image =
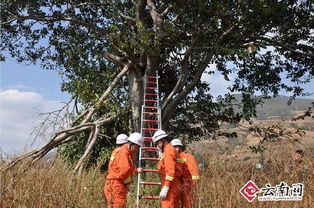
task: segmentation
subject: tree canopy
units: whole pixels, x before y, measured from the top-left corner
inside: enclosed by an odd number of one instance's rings
[[[255,107],[260,100],[252,95],[258,91],[264,97],[277,96],[282,89],[296,96],[304,95],[302,84],[312,81],[314,76],[313,19],[313,0],[263,0],[259,1],[241,0],[237,1],[229,0],[134,0],[130,1],[118,0],[111,1],[97,0],[84,1],[50,0],[36,0],[30,1],[4,0],[0,2],[1,10],[1,50],[8,51],[10,55],[20,62],[41,64],[44,69],[58,70],[63,77],[62,90],[67,91],[79,100],[86,109],[98,102],[102,94],[123,68],[127,70],[126,75],[122,74],[106,105],[100,105],[94,110],[99,118],[111,111],[128,108],[130,112],[122,114],[126,123],[130,121],[129,129],[139,131],[140,112],[143,99],[143,74],[157,74],[170,67],[175,76],[175,84],[161,93],[162,115],[163,125],[176,134],[206,135],[219,127],[220,122],[238,123],[241,119],[249,119],[255,115]],[[215,71],[222,74],[228,82],[232,75],[234,79],[228,93],[216,99],[208,92],[212,84],[201,78],[206,74],[213,74]],[[241,105],[235,105],[234,93],[243,93],[242,100],[237,101]],[[211,64],[215,65],[214,69],[208,68]],[[89,116],[89,120],[96,119]],[[6,60],[2,54],[1,59]],[[240,106],[239,110],[234,108]]]

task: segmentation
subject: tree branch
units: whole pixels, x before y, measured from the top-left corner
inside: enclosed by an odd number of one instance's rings
[[[197,84],[201,78],[202,75],[209,63],[213,56],[215,52],[215,47],[213,47],[213,49],[209,52],[204,61],[202,61],[191,82],[183,89],[184,86],[187,81],[188,75],[188,60],[186,57],[186,59],[182,61],[183,70],[181,74],[180,73],[180,78],[176,85],[174,89],[166,99],[163,103],[162,108],[162,113],[167,116],[163,117],[163,124],[170,118],[167,115],[171,115],[171,111],[173,111],[173,108],[185,97],[186,97]],[[221,44],[226,37],[235,29],[238,24],[235,24],[220,35],[217,41],[216,45],[217,45]],[[195,44],[191,43],[191,46],[187,51],[186,55],[192,54],[192,51],[195,50],[194,45]],[[197,33],[196,38],[194,38],[195,43],[197,39],[197,35],[201,34]],[[176,92],[180,92],[176,95],[175,94]]]
[[[257,37],[256,39],[264,40],[265,41],[269,43],[274,45],[279,46],[292,52],[297,54],[310,57],[314,57],[314,54],[307,54],[301,51],[296,50],[278,41],[270,39],[266,37]]]
[[[228,29],[218,38],[218,42],[220,42],[228,35],[235,29],[238,24],[236,24],[232,26]]]
[[[127,20],[134,21],[132,22],[137,22],[137,19],[126,15],[124,15],[120,10],[118,11],[121,16]]]
[[[44,22],[52,22],[63,21],[67,21],[73,23],[77,25],[83,26],[92,30],[96,32],[98,32],[102,34],[106,34],[107,36],[108,32],[106,30],[95,25],[80,21],[76,19],[68,17],[60,16],[62,17],[55,17],[49,16],[41,17],[29,16],[25,16],[17,14],[13,14],[13,17],[14,15],[16,19],[23,20],[34,20]]]
[[[85,118],[82,122],[83,123],[84,123],[90,120],[91,116],[95,113],[96,109],[105,101],[111,92],[113,88],[117,85],[118,82],[121,78],[129,69],[131,65],[131,61],[130,63],[126,64],[123,69],[115,78],[106,90],[95,104],[95,105],[90,108],[89,108],[88,112],[89,111]]]
[[[160,22],[161,21],[161,17],[157,10],[156,6],[155,5],[152,0],[147,0],[147,5],[149,9],[151,17],[152,17],[154,24],[157,22]]]
[[[169,12],[172,7],[171,5],[169,6],[161,13],[160,17],[163,19],[165,19]]]
[[[105,52],[101,55],[104,55],[102,56],[108,60],[108,61],[113,63],[121,67],[124,67],[128,62],[126,58],[124,57],[120,57],[116,55],[112,54],[108,52]]]
[[[136,19],[140,22],[141,22],[142,25],[144,25],[145,15],[145,11],[146,1],[144,0],[139,0],[137,1],[136,12]]]
[[[0,22],[0,25],[4,25],[12,23],[12,22],[18,20],[15,18],[12,19],[6,22]]]
[[[94,126],[95,125],[91,131],[89,137],[88,142],[87,142],[85,151],[83,155],[79,160],[75,168],[74,169],[75,172],[78,172],[79,176],[82,172],[82,171],[86,164],[94,146],[97,140],[98,134],[99,136],[100,128],[101,126],[112,121],[116,116],[116,114],[114,113],[110,113],[107,115],[112,115],[108,118],[104,119],[100,119],[94,122]]]
[[[189,65],[189,59],[193,51],[195,45],[199,36],[199,34],[198,32],[194,34],[191,41],[191,45],[186,51],[184,54],[184,57],[182,61],[181,62],[181,68],[180,75],[175,87],[165,100],[163,101],[162,105],[162,109],[164,109],[172,99],[175,94],[181,90],[184,86],[188,79]]]

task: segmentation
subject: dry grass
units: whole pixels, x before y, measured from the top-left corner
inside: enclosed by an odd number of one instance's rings
[[[275,208],[314,207],[314,177],[313,166],[314,162],[313,158],[306,158],[306,165],[307,169],[297,169],[291,168],[289,160],[282,152],[282,156],[268,164],[263,170],[254,169],[252,165],[248,162],[239,162],[237,163],[225,161],[210,161],[210,167],[202,172],[202,178],[198,186],[196,203],[199,208],[221,207],[232,208],[254,207],[255,208]],[[37,164],[26,169],[24,169],[20,166],[1,175],[1,202],[3,207],[7,208],[11,207],[18,208],[48,208],[53,207],[72,208],[76,207],[85,208],[91,208],[106,207],[106,202],[103,193],[103,187],[105,178],[105,174],[100,173],[99,168],[96,167],[84,173],[81,179],[75,179],[70,170],[62,161],[57,161],[52,166],[45,163]],[[248,202],[240,195],[239,190],[248,180],[253,180],[260,188],[265,186],[266,182],[276,185],[283,181],[287,183],[291,186],[294,183],[304,183],[305,187],[304,200],[299,202],[261,202],[256,199],[251,203]],[[128,199],[128,207],[135,207],[135,190],[136,186],[134,185]],[[144,202],[141,207],[150,207],[148,208],[160,207],[160,202],[153,202],[150,204]]]

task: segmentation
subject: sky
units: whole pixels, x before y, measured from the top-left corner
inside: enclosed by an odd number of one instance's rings
[[[18,154],[42,145],[43,141],[38,141],[31,147],[30,145],[33,141],[34,136],[30,134],[34,128],[39,124],[38,113],[48,112],[60,108],[62,104],[70,99],[70,95],[66,93],[61,93],[61,78],[56,71],[43,70],[38,66],[31,65],[27,66],[22,64],[17,63],[9,57],[5,62],[1,62],[1,75],[0,98],[0,147],[2,152],[6,154]]]
[[[29,150],[43,145],[45,141],[38,141],[31,147],[34,137],[31,133],[34,128],[39,124],[40,120],[36,115],[40,112],[48,112],[58,109],[62,106],[62,102],[67,102],[70,98],[69,94],[61,92],[61,78],[56,71],[45,70],[37,66],[31,65],[27,66],[16,62],[12,59],[8,58],[5,62],[1,62],[0,105],[0,151],[6,155],[19,154]],[[218,73],[214,73],[213,75],[204,74],[201,80],[211,82],[211,92],[214,97],[225,93],[230,83],[224,80],[223,76]],[[305,86],[308,92],[314,89],[314,84],[313,82]],[[214,70],[216,65],[211,65],[209,70]],[[283,91],[282,95],[287,95]],[[230,77],[231,81],[234,77]]]

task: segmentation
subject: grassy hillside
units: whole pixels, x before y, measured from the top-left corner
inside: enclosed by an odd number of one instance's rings
[[[240,208],[244,207],[265,208],[295,208],[299,207],[306,208],[314,207],[314,120],[310,118],[297,121],[283,120],[279,117],[269,120],[255,120],[253,124],[262,127],[280,123],[286,130],[304,129],[306,134],[298,137],[300,143],[291,143],[287,140],[269,143],[264,153],[254,154],[248,147],[259,143],[259,138],[244,131],[252,124],[240,123],[244,129],[228,128],[227,131],[237,131],[238,138],[224,138],[217,140],[206,140],[192,143],[188,147],[188,151],[193,153],[201,164],[201,179],[197,187],[195,195],[195,208]],[[22,164],[9,171],[1,173],[0,200],[0,207],[11,208],[48,208],[52,207],[77,208],[93,208],[106,207],[106,202],[103,191],[106,174],[100,171],[101,164],[86,171],[81,178],[77,178],[73,175],[72,168],[67,166],[63,161],[58,160],[53,163],[42,161],[25,169]],[[286,182],[290,186],[295,183],[303,183],[305,187],[304,197],[302,201],[291,201],[263,202],[256,200],[250,203],[244,199],[239,192],[242,186],[252,179],[258,187],[265,187],[265,184],[278,185],[281,181]],[[314,100],[298,99],[290,106],[286,105],[290,98],[282,96],[274,99],[265,100],[263,106],[258,107],[258,118],[262,119],[280,116],[289,116],[294,115],[296,111],[306,110]],[[295,166],[292,159],[296,148],[305,150],[304,160],[301,166]],[[134,183],[130,189],[128,196],[128,208],[136,208],[136,187]],[[160,201],[146,201],[141,204],[141,208],[155,208],[160,207]],[[263,164],[262,168],[254,168],[257,161]],[[0,170],[3,165],[8,161],[0,161]],[[155,174],[153,180],[160,180]],[[154,190],[156,196],[160,190]]]
[[[275,158],[262,169],[254,169],[254,163],[247,162],[239,162],[210,158],[208,162],[208,167],[204,168],[201,173],[201,179],[197,187],[195,194],[195,207],[200,208],[254,208],[298,208],[296,207],[310,208],[314,206],[314,176],[313,167],[314,163],[313,159],[307,158],[306,164],[307,169],[294,167],[289,158],[289,155],[282,149],[280,153],[282,157]],[[42,163],[31,166],[26,170],[19,166],[12,170],[4,173],[1,178],[1,201],[2,207],[9,208],[53,208],[57,207],[68,208],[95,208],[106,207],[106,201],[103,193],[103,189],[106,173],[101,173],[98,166],[95,167],[84,173],[81,178],[75,178],[72,174],[71,169],[67,167],[62,161],[57,161],[53,164]],[[265,202],[258,201],[257,199],[250,203],[240,195],[239,191],[249,180],[253,180],[259,188],[264,187],[267,182],[274,186],[278,184],[282,181],[286,182],[290,186],[295,183],[303,183],[305,187],[304,197],[302,201],[295,202],[291,201]],[[136,186],[132,185],[128,197],[128,208],[135,208],[136,190]],[[160,207],[160,200],[155,201],[143,201],[140,208],[156,208]]]
[[[313,102],[314,102],[314,99],[308,99],[296,98],[296,99],[292,101],[291,105],[288,105],[288,100],[289,102],[290,97],[284,96],[277,96],[279,97],[268,99],[263,99],[263,103],[257,107],[257,119],[260,120],[266,120],[271,117],[277,116],[282,117],[291,117],[293,116],[295,111],[304,111],[311,107]],[[241,95],[237,94],[235,96],[238,101],[241,101],[242,97]]]

